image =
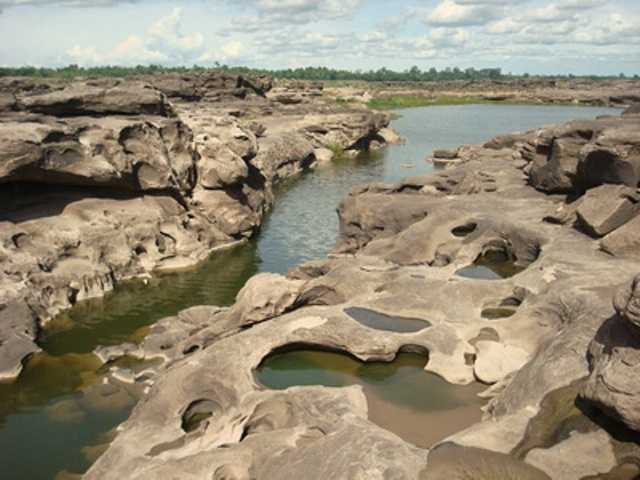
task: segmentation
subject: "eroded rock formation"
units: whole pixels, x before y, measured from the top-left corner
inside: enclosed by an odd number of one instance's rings
[[[635,165],[639,119],[629,114],[495,138],[485,145],[465,146],[456,151],[457,165],[438,173],[393,184],[373,184],[355,188],[340,206],[341,238],[331,258],[301,265],[285,277],[260,276],[249,282],[232,308],[196,307],[159,323],[141,344],[97,351],[104,362],[125,354],[147,359],[160,359],[162,364],[130,380],[147,382],[150,389],[107,451],[84,477],[90,479],[190,476],[197,478],[421,478],[529,478],[533,479],[634,478],[640,461],[637,371],[638,289],[637,222],[635,170],[615,170],[621,165]],[[371,422],[367,399],[361,388],[294,387],[281,393],[260,386],[253,372],[271,353],[309,344],[345,352],[365,361],[389,361],[403,350],[427,354],[425,369],[455,384],[470,384],[478,379],[491,385],[485,394],[484,420],[451,436],[430,450],[418,448]],[[346,313],[356,308],[429,322],[418,332],[396,333],[368,328]],[[187,431],[183,428],[185,417],[206,409],[206,419]],[[616,161],[585,160],[597,149],[606,149]],[[492,269],[492,275],[471,278],[464,273],[472,266]],[[487,317],[486,310],[508,307],[509,316]]]
[[[280,181],[315,165],[315,151],[332,146],[352,150],[366,149],[379,130],[388,125],[388,117],[361,109],[308,101],[301,107],[282,107],[280,102],[266,97],[273,84],[269,78],[251,79],[214,73],[191,76],[154,76],[131,80],[105,79],[70,82],[4,78],[0,83],[0,265],[0,379],[15,377],[20,372],[23,358],[38,349],[34,341],[42,324],[77,301],[102,295],[120,281],[157,270],[183,267],[195,264],[216,249],[232,245],[256,232],[273,200],[272,187]],[[287,126],[273,129],[269,122]],[[237,117],[251,114],[251,120]]]

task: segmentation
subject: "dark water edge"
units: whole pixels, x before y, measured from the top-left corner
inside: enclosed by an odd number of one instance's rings
[[[348,355],[334,352],[307,350],[297,350],[271,356],[266,359],[256,373],[257,380],[266,387],[278,390],[301,385],[321,385],[329,387],[340,387],[354,385],[362,385],[369,407],[369,418],[375,423],[419,447],[428,448],[438,441],[481,419],[481,401],[477,394],[484,388],[480,385],[458,386],[450,384],[438,376],[423,370],[428,358],[422,355],[410,353],[400,353],[393,362],[380,362],[364,363]]]
[[[97,345],[111,345],[142,338],[148,326],[189,306],[206,304],[227,305],[233,303],[236,293],[253,274],[265,271],[283,273],[301,262],[325,256],[333,246],[339,232],[335,208],[354,185],[374,181],[398,181],[401,177],[429,173],[433,166],[423,160],[435,148],[452,148],[464,143],[479,143],[501,133],[522,130],[577,118],[591,118],[597,115],[619,113],[614,109],[582,107],[528,107],[480,105],[404,109],[393,126],[407,140],[407,144],[361,155],[355,159],[343,159],[287,182],[278,189],[275,207],[255,240],[225,252],[219,252],[193,270],[156,276],[146,285],[139,280],[122,284],[104,298],[81,303],[47,325],[40,343],[44,352],[33,356],[27,364],[23,374],[14,384],[0,384],[0,462],[3,479],[51,480],[61,470],[82,473],[94,462],[95,453],[85,447],[105,443],[104,435],[127,418],[135,403],[134,396],[120,395],[110,404],[96,401],[87,391],[100,379],[99,361],[90,353]],[[370,408],[388,409],[392,403],[379,402]]]

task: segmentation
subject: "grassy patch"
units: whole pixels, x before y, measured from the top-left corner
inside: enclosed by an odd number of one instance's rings
[[[333,155],[333,161],[340,160],[344,159],[349,157],[345,154],[345,150],[341,145],[337,144],[330,144],[325,147],[332,151]]]
[[[501,103],[508,103],[503,101],[493,101],[484,99],[480,97],[464,96],[443,96],[433,97],[414,95],[400,95],[396,96],[387,96],[375,98],[367,103],[369,108],[383,110],[398,109],[429,106],[444,105],[486,104]]]

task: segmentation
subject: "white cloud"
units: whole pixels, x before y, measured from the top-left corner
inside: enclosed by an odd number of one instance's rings
[[[204,36],[198,32],[183,34],[181,27],[183,12],[182,8],[174,8],[171,13],[159,19],[151,25],[144,36],[131,35],[110,50],[101,52],[92,46],[83,47],[76,45],[65,52],[74,62],[82,65],[103,64],[108,63],[126,65],[153,63],[190,63],[202,55],[204,44]]]
[[[29,6],[41,6],[54,5],[73,8],[108,7],[110,7],[122,3],[137,3],[138,0],[0,0],[0,12],[4,9],[12,7]]]
[[[452,0],[444,0],[427,16],[427,23],[434,25],[447,26],[466,26],[483,25],[492,20],[499,18],[501,11],[500,7],[493,4],[475,2],[466,4]]]
[[[203,46],[204,38],[202,34],[198,32],[187,34],[182,33],[181,28],[181,22],[183,14],[182,8],[176,7],[170,14],[160,19],[150,27],[148,31],[149,41],[152,44],[158,49],[167,50],[173,50],[183,52],[187,52],[200,49]]]

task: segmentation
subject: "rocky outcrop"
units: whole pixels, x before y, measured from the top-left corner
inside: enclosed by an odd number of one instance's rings
[[[588,190],[576,211],[580,228],[590,235],[601,237],[615,230],[626,223],[640,212],[640,197],[636,189],[620,185],[604,185]]]
[[[549,155],[555,131],[576,132],[575,123],[459,149],[459,166],[392,184],[373,184],[355,188],[340,206],[341,237],[332,257],[300,266],[287,278],[271,275],[254,277],[231,308],[199,307],[162,322],[140,346],[126,350],[130,355],[162,361],[144,375],[153,385],[107,451],[89,471],[85,478],[170,477],[187,468],[192,476],[220,478],[324,478],[469,478],[503,478],[560,479],[619,474],[640,461],[637,434],[611,423],[607,418],[624,421],[627,428],[638,430],[635,369],[638,319],[638,260],[621,249],[613,256],[600,250],[608,238],[634,222],[623,201],[636,190],[611,181],[607,171],[597,168],[586,173],[598,184],[575,202],[573,221],[549,222],[570,199],[531,188],[540,157]],[[304,346],[347,352],[363,361],[391,361],[400,351],[427,354],[425,369],[459,386],[479,380],[492,384],[482,395],[489,399],[482,421],[452,435],[430,449],[416,447],[373,422],[375,403],[358,387],[334,388],[301,386],[278,392],[260,385],[254,373],[269,355]],[[348,314],[355,309],[398,318],[428,319],[424,329],[406,334],[367,327]],[[600,119],[577,131],[608,131],[607,138],[625,138],[631,119]],[[564,148],[561,157],[573,152],[579,157],[588,141],[580,133],[563,136],[584,146]],[[585,224],[607,236],[600,240],[582,232]],[[197,412],[208,414],[192,428],[183,427]],[[487,309],[507,308],[510,316],[487,316]],[[610,298],[624,285],[612,306]],[[102,350],[102,359],[115,358]]]
[[[500,103],[579,105],[608,106],[622,107],[637,104],[640,100],[640,81],[636,79],[624,79],[601,81],[594,81],[583,79],[570,79],[531,78],[514,80],[490,80],[420,81],[412,82],[402,81],[372,82],[368,83],[358,82],[342,82],[338,85],[325,87],[325,92],[342,100],[366,103],[372,99],[401,96],[422,97],[434,101],[443,98],[471,98]]]
[[[219,102],[231,99],[244,99],[250,96],[259,96],[263,97],[273,88],[273,80],[269,77],[249,78],[245,76],[214,71],[206,72],[191,72],[187,74],[165,74],[139,77],[140,79],[149,83],[172,99],[193,102]]]
[[[529,144],[533,159],[530,169],[530,182],[536,189],[551,193],[580,193],[603,184],[622,184],[632,187],[637,187],[640,176],[640,157],[637,150],[640,143],[639,122],[633,115],[625,118],[615,117],[602,118],[595,121],[574,122],[560,127],[539,132]]]
[[[307,103],[302,112],[278,112],[278,103],[265,98],[273,83],[267,78],[251,79],[214,73],[190,76],[154,76],[133,80],[105,79],[73,82],[2,79],[0,89],[0,252],[0,378],[13,378],[21,371],[21,360],[38,349],[35,341],[40,327],[52,317],[81,300],[102,295],[124,279],[151,274],[154,270],[184,268],[204,259],[213,251],[254,235],[273,201],[272,187],[277,183],[314,165],[316,148],[333,141],[340,148],[367,148],[371,137],[388,123],[389,118],[363,110]],[[261,115],[287,123],[286,130],[265,127]],[[242,121],[240,112],[253,112],[251,121]],[[311,133],[308,128],[310,123],[319,127]]]
[[[640,275],[629,284],[621,288],[615,296],[614,303],[617,315],[609,319],[601,328],[590,347],[590,360],[591,374],[582,393],[583,397],[598,406],[633,430],[640,431],[640,404],[637,399],[640,394],[640,383],[637,376],[637,367],[640,363]]]

